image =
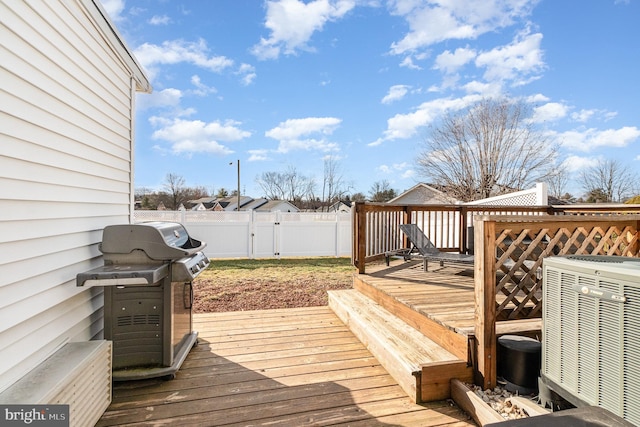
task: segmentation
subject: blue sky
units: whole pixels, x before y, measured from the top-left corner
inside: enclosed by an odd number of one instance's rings
[[[640,2],[636,0],[443,0],[437,1],[385,0],[226,0],[206,1],[146,0],[100,0],[153,83],[154,93],[137,97],[135,186],[160,190],[168,172],[183,176],[188,186],[203,186],[211,191],[237,188],[235,161],[240,159],[242,193],[255,197],[263,196],[255,180],[261,173],[296,168],[299,173],[322,182],[324,158],[331,156],[338,162],[343,178],[357,192],[368,193],[373,183],[386,180],[400,193],[424,179],[416,170],[416,159],[430,128],[445,113],[458,111],[485,96],[504,95],[531,102],[533,118],[550,138],[561,145],[561,161],[567,163],[572,177],[599,159],[613,159],[634,170],[640,165],[640,25]],[[574,180],[566,189],[578,197],[583,192]]]

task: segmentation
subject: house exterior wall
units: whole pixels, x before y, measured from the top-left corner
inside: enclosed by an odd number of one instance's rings
[[[0,201],[0,367],[0,391],[5,389],[67,342],[102,337],[103,296],[101,290],[77,288],[75,280],[77,273],[102,265],[98,248],[103,228],[110,224],[131,222],[133,197],[132,152],[134,97],[136,89],[150,91],[148,81],[120,40],[100,6],[92,0],[31,0],[27,1],[0,1]]]

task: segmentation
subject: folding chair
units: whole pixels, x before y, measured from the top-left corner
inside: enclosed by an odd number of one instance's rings
[[[423,260],[423,267],[424,271],[428,271],[428,260],[440,261],[440,267],[446,262],[460,263],[474,265],[474,256],[472,255],[444,252],[440,251],[429,239],[416,224],[401,224],[400,229],[407,237],[412,246],[410,249],[386,252],[385,257],[387,265],[389,265],[390,256],[402,255],[405,260],[411,259],[416,251]]]

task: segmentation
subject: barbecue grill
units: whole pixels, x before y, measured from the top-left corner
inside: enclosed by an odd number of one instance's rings
[[[189,236],[185,228],[180,223],[166,222],[147,222],[131,225],[112,225],[104,228],[102,241],[99,248],[103,254],[104,266],[77,275],[77,286],[104,286],[104,338],[113,341],[113,380],[130,380],[160,377],[173,378],[191,349],[197,342],[197,332],[192,330],[193,281],[209,264],[209,260],[202,251],[206,244]]]

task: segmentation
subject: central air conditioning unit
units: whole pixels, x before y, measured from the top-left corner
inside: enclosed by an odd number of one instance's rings
[[[586,406],[599,406],[635,424],[640,426],[640,258],[607,256],[573,255],[561,257],[548,257],[543,260],[543,328],[541,380],[546,386],[577,407]]]

